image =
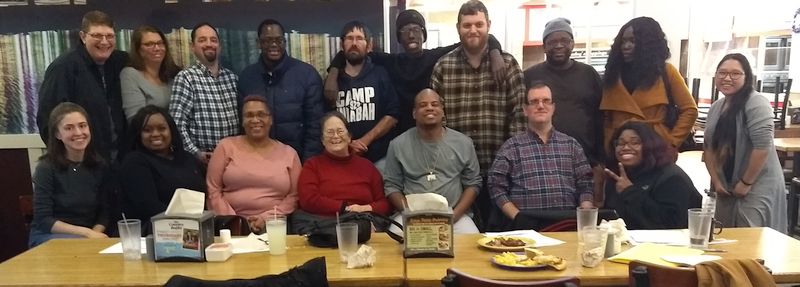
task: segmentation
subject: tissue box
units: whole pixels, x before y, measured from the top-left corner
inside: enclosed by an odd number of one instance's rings
[[[206,261],[205,250],[208,246],[214,243],[214,214],[209,211],[205,211],[201,214],[186,214],[168,215],[161,213],[151,217],[152,226],[154,259],[158,262],[201,262]]]
[[[453,217],[452,208],[447,211],[403,211],[404,240],[404,251],[403,253],[405,258],[427,257],[440,257],[453,258]]]

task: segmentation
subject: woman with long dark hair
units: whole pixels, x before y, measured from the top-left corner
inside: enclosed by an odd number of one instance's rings
[[[785,187],[783,172],[773,142],[774,132],[773,113],[769,100],[753,90],[754,76],[749,62],[744,55],[736,53],[726,55],[717,66],[714,79],[716,86],[725,97],[712,104],[708,115],[704,146],[704,159],[712,181],[712,187],[717,196],[716,217],[725,227],[770,227],[783,233],[787,231]]]
[[[150,233],[150,218],[159,213],[165,211],[177,188],[185,188],[197,191],[205,192],[205,180],[199,168],[200,164],[196,158],[184,150],[180,134],[173,119],[166,109],[152,105],[148,105],[138,111],[131,121],[130,130],[130,137],[133,141],[131,152],[126,155],[122,163],[120,175],[122,202],[122,206],[128,218],[140,219],[143,223],[141,232],[145,235]]]
[[[152,26],[144,25],[136,29],[132,35],[129,67],[124,68],[120,74],[122,102],[126,117],[129,121],[140,109],[147,105],[154,105],[164,108],[168,108],[170,102],[171,88],[172,81],[181,68],[175,64],[170,53],[168,42],[163,32]]]
[[[606,173],[611,180],[606,181],[605,196],[605,207],[615,209],[629,229],[669,229],[686,228],[688,218],[687,209],[700,206],[702,198],[685,172],[674,163],[675,151],[646,123],[632,121],[624,124],[615,131],[609,144],[612,148],[607,153],[610,157],[609,164]]]
[[[32,248],[52,238],[106,238],[105,230],[109,223],[109,195],[113,188],[110,179],[108,166],[95,150],[87,113],[81,106],[70,102],[65,102],[56,106],[51,112],[48,122],[48,136],[47,151],[40,159],[33,176],[34,191],[33,196],[33,218],[28,245]]]
[[[623,25],[615,39],[610,51],[604,75],[603,95],[600,107],[604,114],[604,142],[610,142],[612,133],[626,121],[633,119],[649,124],[659,136],[676,149],[690,133],[698,114],[697,107],[681,75],[676,68],[665,61],[671,56],[665,36],[658,22],[648,17],[638,17]],[[668,97],[672,98],[677,108],[676,119],[668,119],[670,106]]]

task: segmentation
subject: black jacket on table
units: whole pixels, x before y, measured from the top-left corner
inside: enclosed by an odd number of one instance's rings
[[[687,228],[688,215],[686,211],[690,208],[700,207],[702,198],[685,172],[675,164],[652,170],[643,174],[634,175],[629,169],[628,174],[633,184],[620,193],[616,192],[615,181],[611,179],[606,180],[605,192],[606,196],[605,207],[616,210],[620,217],[623,218],[629,230],[648,229],[676,229]]]
[[[125,151],[121,148],[125,142],[123,138],[127,122],[122,109],[120,83],[119,75],[128,60],[128,53],[121,51],[115,50],[103,65],[104,77],[101,77],[99,66],[94,63],[83,44],[78,43],[76,49],[61,55],[48,66],[38,96],[37,123],[42,140],[47,144],[49,115],[56,105],[63,102],[73,102],[83,107],[90,117],[89,122],[92,133],[92,140],[99,153],[106,159],[110,161],[112,151]],[[113,135],[117,135],[116,146],[112,139]]]
[[[173,159],[169,159],[144,151],[135,150],[127,154],[122,164],[119,175],[123,210],[128,218],[140,219],[143,223],[142,228],[143,234],[149,234],[149,223],[152,216],[165,211],[174,193],[176,188],[185,188],[202,192],[206,192],[205,180],[200,171],[197,159],[192,155],[184,151],[175,152]]]

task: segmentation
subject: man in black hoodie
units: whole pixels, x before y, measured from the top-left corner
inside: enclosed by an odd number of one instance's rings
[[[411,9],[399,13],[396,20],[397,34],[397,40],[403,47],[404,53],[392,54],[377,52],[369,52],[369,58],[373,63],[386,69],[398,96],[399,106],[399,115],[397,127],[397,135],[416,125],[412,115],[415,96],[424,89],[428,88],[433,68],[439,58],[460,46],[460,42],[453,45],[427,50],[422,47],[427,38],[425,19],[418,11]],[[332,61],[328,76],[325,81],[325,96],[330,104],[334,101],[339,90],[337,86],[337,79],[339,72],[345,65],[344,54],[340,52]],[[499,42],[490,34],[489,43],[492,70],[499,82],[503,81],[505,73],[505,64],[500,52],[501,47]]]
[[[373,65],[367,57],[367,53],[371,48],[372,39],[368,29],[362,22],[353,21],[346,24],[341,33],[342,48],[347,62],[343,72],[338,75],[338,85],[339,89],[335,101],[335,108],[343,114],[349,123],[349,130],[353,139],[349,146],[355,153],[363,155],[371,161],[380,169],[387,150],[389,141],[396,135],[392,130],[396,124],[398,116],[397,97],[395,90],[385,69],[379,66]]]

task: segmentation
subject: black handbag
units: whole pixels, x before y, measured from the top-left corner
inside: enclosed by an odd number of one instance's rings
[[[318,247],[335,248],[338,246],[336,230],[337,219],[335,218],[313,216],[301,220],[306,222],[297,230],[298,234],[305,235],[309,243],[313,246]],[[358,224],[358,243],[362,244],[370,240],[372,231],[373,223],[377,226],[384,226],[388,224],[392,224],[402,229],[402,225],[387,217],[376,213],[368,212],[348,212],[340,215],[338,221],[342,223],[352,222]],[[388,230],[387,228],[386,233],[395,240],[401,243],[403,242],[403,237]]]
[[[664,124],[671,130],[673,129],[677,122],[679,115],[679,107],[675,102],[671,92],[670,84],[666,75],[666,70],[662,76],[662,80],[665,87],[667,99],[668,99],[666,114],[664,118]],[[685,151],[696,150],[700,150],[699,144],[695,140],[695,131],[694,127],[692,127],[687,137],[685,137],[681,144],[677,147],[679,152]]]

